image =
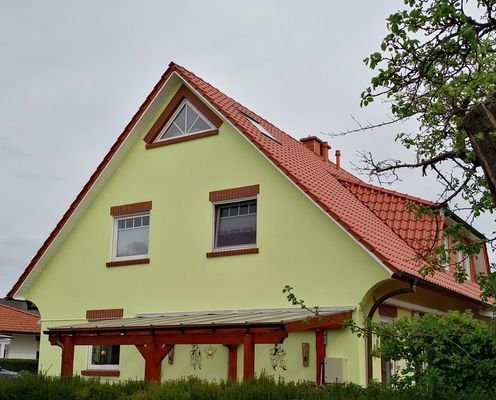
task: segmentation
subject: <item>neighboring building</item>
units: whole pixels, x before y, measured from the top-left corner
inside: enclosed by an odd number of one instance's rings
[[[292,380],[334,381],[345,380],[366,384],[368,374],[381,379],[380,359],[369,365],[365,341],[342,328],[342,321],[351,318],[361,322],[372,307],[379,306],[376,318],[389,319],[418,312],[440,312],[470,309],[478,316],[487,306],[481,302],[474,274],[489,271],[486,250],[466,263],[470,278],[465,284],[458,284],[449,271],[426,277],[419,276],[419,255],[439,241],[450,218],[427,216],[417,219],[407,204],[428,205],[427,201],[365,183],[340,167],[339,153],[334,163],[328,159],[329,146],[313,136],[297,141],[184,68],[172,63],[9,293],[10,297],[30,300],[40,309],[43,332],[41,343],[40,368],[55,372],[120,378],[171,379],[193,374],[209,379],[248,378],[263,371]],[[308,319],[310,313],[289,305],[281,289],[290,284],[306,303],[320,305],[321,318]],[[379,304],[378,300],[391,293],[399,294]],[[382,366],[386,378],[391,367],[386,361]]]
[[[40,326],[39,322],[40,318],[37,314],[4,304],[0,304],[0,358],[19,359],[38,359],[40,337]]]

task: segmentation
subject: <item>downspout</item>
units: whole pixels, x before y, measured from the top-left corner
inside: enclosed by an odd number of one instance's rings
[[[416,288],[417,280],[415,277],[410,283],[410,288],[405,288],[397,289],[385,294],[375,301],[368,313],[367,318],[367,323],[370,329],[370,323],[376,311],[381,304],[386,300],[392,297],[397,296],[403,294],[412,293],[416,293]],[[371,382],[373,378],[373,371],[372,348],[372,332],[368,328],[366,336],[366,348],[367,370],[367,385]]]
[[[61,341],[60,339],[60,335],[58,334],[57,333],[56,340],[56,345],[61,348],[62,352],[64,351],[64,345]]]

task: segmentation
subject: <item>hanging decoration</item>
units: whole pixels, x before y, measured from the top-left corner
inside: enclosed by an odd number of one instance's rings
[[[191,365],[195,371],[198,367],[198,369],[202,369],[202,355],[201,350],[199,345],[195,344],[193,344],[190,353],[190,357]]]
[[[310,344],[306,342],[305,342],[301,344],[302,346],[302,362],[304,367],[308,367],[309,365],[309,358],[310,348]]]
[[[207,359],[213,359],[216,352],[217,352],[217,348],[214,346],[212,346],[211,344],[205,349]]]
[[[285,350],[282,348],[282,344],[275,344],[273,348],[270,349],[270,358],[272,367],[275,372],[278,368],[285,371],[287,370],[285,358],[286,354]]]
[[[174,352],[175,346],[172,346],[172,347],[169,352],[168,355],[168,363],[169,365],[173,365],[174,363]]]

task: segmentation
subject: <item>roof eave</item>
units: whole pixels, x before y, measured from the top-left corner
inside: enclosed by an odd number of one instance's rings
[[[417,286],[423,287],[429,289],[433,289],[436,291],[445,293],[450,295],[478,305],[484,308],[490,307],[491,305],[481,300],[461,293],[447,288],[425,279],[402,271],[398,271],[392,275],[392,278],[397,280],[410,282],[415,278],[417,282]]]

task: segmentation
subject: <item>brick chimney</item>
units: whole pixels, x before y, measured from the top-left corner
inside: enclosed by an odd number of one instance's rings
[[[321,148],[321,153],[323,161],[327,162],[329,159],[329,150],[331,147],[327,142],[323,142]]]
[[[341,154],[340,150],[336,150],[335,153],[335,160],[336,160],[335,164],[337,169],[339,170],[340,168],[341,158]]]
[[[300,142],[304,144],[304,146],[315,153],[316,155],[321,156],[322,154],[321,155],[322,140],[315,136],[308,136],[308,137],[300,139]]]
[[[321,157],[324,161],[328,162],[328,154],[331,147],[327,142],[323,142],[321,139],[315,136],[308,136],[308,137],[300,139],[300,142],[304,144],[305,147],[314,152],[317,156]]]

